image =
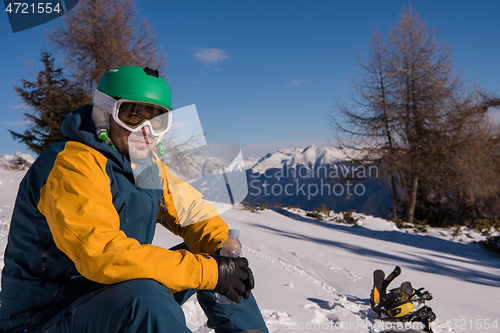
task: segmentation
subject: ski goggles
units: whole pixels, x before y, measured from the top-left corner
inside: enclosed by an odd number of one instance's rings
[[[144,126],[148,126],[152,135],[156,136],[160,136],[164,134],[170,129],[172,121],[172,115],[171,110],[163,106],[157,104],[133,101],[124,99],[114,99],[96,89],[94,95],[94,103],[111,114],[116,123],[123,128],[133,132],[141,131]]]

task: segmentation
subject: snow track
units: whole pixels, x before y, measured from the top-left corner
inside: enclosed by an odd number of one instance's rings
[[[266,253],[259,250],[244,246],[243,247],[246,252],[254,253],[257,257],[265,259],[266,261],[276,265],[301,277],[307,281],[312,283],[318,286],[331,293],[338,298],[338,296],[335,292],[335,288],[320,280],[307,272],[303,269],[295,265],[289,263],[279,258]]]

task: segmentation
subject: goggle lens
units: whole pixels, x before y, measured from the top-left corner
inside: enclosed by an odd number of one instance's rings
[[[159,133],[167,129],[168,125],[168,117],[166,114],[168,109],[153,105],[131,102],[124,102],[120,104],[117,116],[122,123],[131,129],[135,129],[148,120],[150,121],[152,129],[155,133]]]

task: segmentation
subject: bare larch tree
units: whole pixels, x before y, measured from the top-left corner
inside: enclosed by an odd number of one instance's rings
[[[51,44],[58,50],[62,51],[65,57],[64,63],[70,70],[70,74],[90,89],[94,88],[101,77],[107,70],[119,66],[128,65],[147,66],[159,69],[161,76],[166,77],[166,57],[156,41],[156,37],[151,28],[146,18],[138,19],[133,0],[85,0],[62,18],[62,24],[55,26],[53,30],[46,32]]]
[[[400,18],[385,40],[377,29],[369,40],[369,53],[358,59],[359,73],[353,80],[353,95],[350,104],[336,101],[330,116],[332,127],[336,132],[341,145],[356,152],[351,158],[356,161],[378,163],[388,176],[392,190],[393,218],[398,218],[398,197],[402,198],[406,222],[413,222],[419,192],[425,203],[434,202],[438,195],[445,195],[437,199],[441,203],[450,200],[450,193],[462,203],[472,203],[485,198],[485,193],[499,195],[498,180],[475,177],[481,168],[494,167],[494,162],[487,156],[486,151],[493,152],[495,145],[496,129],[488,125],[487,118],[488,106],[495,104],[493,97],[486,95],[478,84],[466,85],[462,76],[452,65],[452,51],[450,45],[438,40],[436,28],[429,29],[411,5],[403,9]],[[477,182],[473,185],[465,177],[473,177]]]

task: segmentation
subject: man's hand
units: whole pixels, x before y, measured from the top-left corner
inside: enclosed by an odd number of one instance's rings
[[[212,256],[217,261],[218,267],[218,281],[214,291],[219,293],[225,296],[229,299],[237,303],[241,303],[241,297],[248,299],[252,290],[255,286],[253,274],[251,270],[248,266],[248,262],[246,258],[235,258],[223,256]]]

